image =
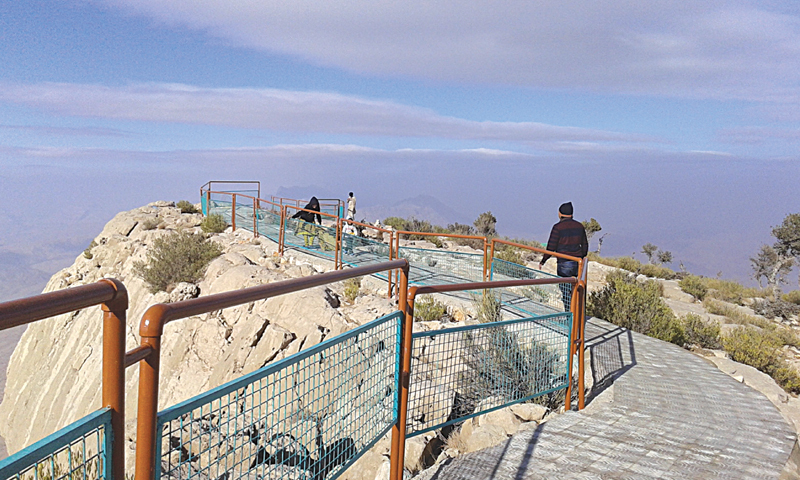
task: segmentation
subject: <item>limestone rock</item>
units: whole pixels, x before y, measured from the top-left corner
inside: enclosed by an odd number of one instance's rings
[[[516,404],[509,407],[510,411],[514,413],[522,422],[540,421],[547,413],[547,408],[539,404],[525,403],[521,404]]]

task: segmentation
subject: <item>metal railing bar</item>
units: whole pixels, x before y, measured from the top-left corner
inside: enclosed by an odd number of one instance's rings
[[[165,422],[179,418],[184,412],[208,403],[210,399],[218,398],[235,391],[255,381],[268,376],[288,366],[296,363],[352,338],[376,326],[384,324],[402,316],[403,312],[397,311],[372,321],[357,328],[343,333],[323,342],[245,375],[190,399],[167,408],[158,413],[158,421]]]
[[[164,324],[175,320],[265,299],[308,288],[319,286],[361,276],[369,275],[390,269],[407,268],[408,264],[407,260],[401,259],[363,266],[345,270],[341,270],[253,287],[221,293],[170,304],[159,304],[151,306],[144,314],[140,326],[140,335],[146,337],[161,336]],[[157,318],[161,320],[157,322],[152,321]]]
[[[111,421],[111,409],[107,407],[96,411],[79,420],[36,442],[17,453],[18,457],[11,461],[9,457],[0,462],[0,478],[6,479],[17,475],[20,470],[39,463],[43,457],[54,453],[51,443],[63,444],[61,448],[69,448],[72,439],[84,435],[101,426],[109,426]],[[106,428],[103,435],[112,435],[111,428]]]
[[[468,290],[477,290],[499,288],[520,286],[543,285],[567,283],[577,284],[578,280],[574,277],[555,277],[557,278],[535,279],[505,280],[501,281],[463,283],[459,284],[429,285],[411,287],[410,292],[413,296],[422,294],[439,293]]]
[[[141,345],[127,352],[126,351],[124,363],[126,368],[131,366],[150,355],[153,351],[153,348],[150,346],[141,346]]]
[[[115,299],[119,290],[110,282],[101,281],[87,285],[78,286],[16,300],[0,303],[0,331],[55,316],[98,305]]]

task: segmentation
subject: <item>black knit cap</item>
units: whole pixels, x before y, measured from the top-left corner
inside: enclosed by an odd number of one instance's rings
[[[573,207],[571,202],[569,202],[562,204],[559,208],[559,213],[566,216],[572,216],[573,214]]]

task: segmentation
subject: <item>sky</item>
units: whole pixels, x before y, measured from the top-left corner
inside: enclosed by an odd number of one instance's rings
[[[732,278],[751,284],[749,260],[787,214],[800,212],[798,147],[800,139],[800,3],[774,0],[682,1],[409,1],[59,0],[0,1],[0,193],[0,300],[37,292],[51,274],[72,262],[115,214],[158,200],[199,200],[199,187],[210,180],[260,180],[263,194],[319,192],[318,196],[343,198],[355,190],[360,210],[385,212],[408,198],[442,206],[453,221],[468,223],[487,210],[497,216],[499,234],[545,241],[559,204],[572,200],[577,220],[596,218],[604,229],[603,255],[638,255],[643,243],[655,243],[694,273]],[[788,284],[797,288],[796,272]]]

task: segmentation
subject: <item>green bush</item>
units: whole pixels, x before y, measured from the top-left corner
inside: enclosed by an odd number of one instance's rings
[[[718,323],[714,321],[705,321],[699,315],[688,313],[682,320],[687,344],[699,345],[704,348],[709,348],[716,349],[720,348],[720,327]]]
[[[388,217],[383,221],[383,225],[387,226],[391,226],[394,230],[401,230],[406,231],[406,220],[400,217]]]
[[[202,230],[207,233],[221,233],[227,228],[228,224],[220,214],[210,214],[204,218],[200,225]]]
[[[781,297],[784,301],[795,304],[800,305],[800,290],[795,290],[789,292],[785,294]]]
[[[640,267],[638,273],[651,277],[666,279],[668,280],[673,279],[677,276],[676,272],[667,267],[660,265],[649,264],[645,264]]]
[[[197,208],[191,202],[184,200],[182,200],[176,203],[177,208],[179,208],[181,213],[193,214],[198,212]]]
[[[428,295],[415,301],[414,306],[414,321],[434,321],[439,320],[447,314],[446,306],[432,297]]]
[[[773,369],[779,360],[779,350],[781,343],[776,337],[760,329],[750,326],[743,326],[722,337],[722,344],[724,349],[731,357],[735,361],[749,365],[766,373]]]
[[[481,323],[489,323],[502,321],[503,317],[502,310],[502,304],[499,298],[490,290],[485,290],[480,294],[473,295],[472,300],[477,320]]]
[[[432,236],[429,236],[425,237],[427,241],[431,243],[437,248],[443,248],[444,244],[442,240],[438,237]]]
[[[348,302],[352,304],[358,296],[360,290],[361,282],[361,278],[353,278],[347,279],[344,283],[344,294],[345,298]]]
[[[638,272],[642,264],[637,260],[631,257],[621,257],[615,260],[617,264],[616,267],[633,272]]]
[[[222,253],[221,247],[215,243],[208,241],[204,236],[187,233],[174,233],[156,239],[147,253],[147,261],[134,263],[134,273],[142,278],[149,286],[150,292],[169,291],[179,282],[195,282],[201,278],[208,263]]]
[[[657,282],[652,280],[640,283],[626,273],[618,271],[608,273],[606,279],[607,285],[601,290],[590,294],[587,311],[589,315],[598,317],[634,331],[677,344],[682,346],[685,341],[682,325],[661,297],[663,287]]]
[[[776,367],[771,375],[780,386],[786,391],[795,394],[800,394],[800,376],[796,370],[785,363]]]
[[[521,265],[525,265],[525,260],[517,248],[509,247],[495,250],[494,257],[509,262]]]
[[[96,240],[92,240],[92,241],[88,247],[84,250],[83,254],[86,259],[91,259],[93,258],[93,254],[91,251],[93,248],[97,246]]]
[[[708,290],[701,278],[693,275],[688,275],[679,281],[679,286],[683,292],[693,296],[697,300],[702,301],[708,293]]]

